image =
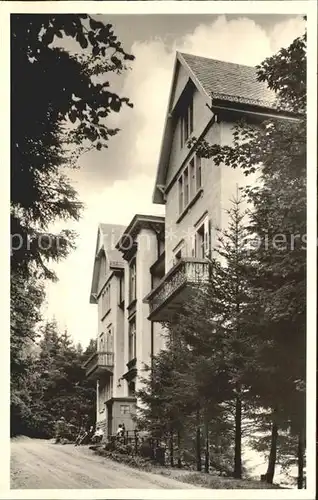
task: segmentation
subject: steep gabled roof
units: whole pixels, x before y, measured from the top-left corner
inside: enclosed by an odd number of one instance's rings
[[[266,84],[257,80],[256,67],[237,64],[184,53],[180,53],[180,55],[201,84],[207,94],[214,98],[225,100],[238,102],[245,104],[256,105],[271,108],[275,107],[275,93],[268,88]]]
[[[116,244],[119,239],[125,230],[125,226],[112,224],[99,224],[96,244],[94,264],[90,298],[90,303],[96,303],[96,295],[98,292],[98,285],[101,259],[100,258],[104,252],[111,268],[124,268],[124,261],[121,253],[116,248]]]
[[[116,248],[116,244],[124,232],[126,227],[122,225],[108,224],[104,224],[102,223],[98,226],[101,233],[102,242],[102,246],[105,251],[106,255],[110,262],[124,263],[121,252]]]
[[[165,185],[166,171],[169,159],[170,153],[173,130],[174,130],[173,124],[172,109],[173,97],[178,76],[178,66],[182,66],[209,106],[212,107],[214,101],[224,101],[231,104],[237,103],[243,106],[251,106],[259,108],[262,113],[269,109],[275,110],[275,93],[268,89],[265,83],[259,82],[257,79],[256,68],[249,66],[241,65],[204,57],[177,52],[173,70],[172,81],[165,122],[162,142],[160,151],[160,155],[153,198],[153,203],[164,203],[162,191]]]
[[[121,252],[122,257],[127,261],[130,257],[131,253],[130,253],[133,249],[133,245],[130,247],[129,242],[133,242],[140,231],[144,228],[149,228],[153,230],[159,231],[164,231],[165,217],[157,215],[136,214],[133,218],[120,237],[115,247]],[[128,246],[126,241],[125,236],[130,238],[128,240]]]

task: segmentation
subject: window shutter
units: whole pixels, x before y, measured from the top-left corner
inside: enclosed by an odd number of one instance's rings
[[[210,252],[210,237],[209,224],[209,220],[207,217],[204,221],[204,253],[206,257],[209,256]]]

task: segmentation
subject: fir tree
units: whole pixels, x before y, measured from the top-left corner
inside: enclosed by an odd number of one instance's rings
[[[306,288],[306,79],[306,35],[298,38],[286,49],[282,49],[275,55],[265,60],[258,68],[258,77],[277,93],[277,108],[285,115],[285,119],[266,120],[254,128],[245,123],[238,124],[233,135],[234,141],[232,147],[209,144],[204,141],[197,143],[198,153],[205,157],[213,157],[216,165],[224,163],[234,168],[240,168],[248,175],[257,171],[261,180],[257,186],[246,188],[245,195],[254,208],[251,214],[250,233],[255,239],[253,256],[257,264],[253,287],[258,293],[262,312],[255,327],[259,328],[262,350],[258,358],[259,365],[253,386],[265,408],[270,407],[275,417],[274,433],[276,426],[289,426],[291,432],[298,436],[303,436],[305,429],[305,404]],[[303,469],[303,451],[299,455],[300,477]],[[268,478],[272,481],[273,463]],[[271,457],[275,457],[274,442]]]

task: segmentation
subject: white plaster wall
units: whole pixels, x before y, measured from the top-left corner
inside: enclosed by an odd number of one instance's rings
[[[184,67],[180,65],[179,61],[177,64],[176,79],[176,81],[174,86],[172,100],[172,107],[174,107],[179,98],[187,83],[189,78],[189,76]]]
[[[182,164],[189,155],[189,148],[185,145],[181,148],[180,133],[180,120],[178,120],[176,124],[171,147],[169,163],[169,167],[167,175],[166,183],[169,183],[173,177],[178,171]],[[196,88],[193,95],[193,121],[194,129],[191,137],[199,137],[212,118],[212,113],[207,106],[207,101]]]
[[[203,192],[201,196],[189,210],[180,222],[176,222],[179,216],[178,185],[176,181],[167,195],[166,206],[166,272],[172,267],[174,254],[173,250],[183,238],[185,243],[185,252],[187,256],[191,256],[191,236],[194,230],[194,226],[206,211],[211,220],[213,226],[219,226],[221,223],[221,169],[215,165],[212,159],[202,159],[202,180]],[[220,124],[214,124],[208,131],[205,136],[207,141],[216,143],[220,143]]]
[[[113,341],[114,349],[114,360],[113,385],[113,397],[125,397],[125,390],[124,385],[121,380],[120,388],[118,385],[118,381],[126,371],[125,366],[125,360],[124,345],[125,341],[124,322],[124,313],[118,304],[119,290],[119,277],[115,277],[115,286],[111,296],[112,310],[114,309],[114,314],[113,333],[114,337]]]
[[[129,304],[129,263],[125,261],[124,275],[125,289],[125,297],[124,320],[124,335],[123,350],[124,366],[122,376],[127,370],[126,364],[128,363],[128,348],[129,342],[128,344],[129,332],[129,320],[128,322],[129,311],[126,309]],[[123,394],[125,397],[128,396],[128,384],[124,381],[122,382],[123,390]]]
[[[234,169],[228,166],[222,164],[221,169],[221,227],[223,229],[228,227],[229,219],[227,212],[232,206],[231,199],[235,198],[237,194],[237,189],[249,185],[255,184],[259,175],[258,173],[252,174],[247,177],[244,174],[242,169]],[[236,123],[229,121],[221,121],[221,145],[231,145],[233,142],[233,128]],[[241,206],[242,211],[250,208],[244,200]]]
[[[142,302],[151,289],[151,279],[150,268],[157,258],[157,239],[154,232],[146,229],[142,229],[137,237],[138,248],[136,257],[137,275],[137,292],[136,315],[136,340],[137,368],[138,374],[143,376],[146,374],[143,372],[144,364],[150,365],[151,359],[151,322],[147,319],[149,314],[149,305]],[[137,376],[136,387],[137,391],[140,387],[140,380]]]

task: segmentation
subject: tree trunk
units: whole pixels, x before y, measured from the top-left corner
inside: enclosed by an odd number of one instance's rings
[[[277,451],[278,430],[278,426],[276,420],[276,413],[274,410],[273,414],[272,419],[271,442],[270,451],[268,462],[268,466],[267,471],[265,475],[265,481],[270,484],[272,484],[274,478],[276,461]]]
[[[179,430],[177,433],[177,446],[178,452],[177,467],[180,468],[182,467],[181,458],[181,435]]]
[[[173,432],[171,432],[170,435],[170,463],[171,467],[174,467],[174,456],[173,439]]]
[[[235,408],[235,440],[234,463],[234,470],[233,474],[234,478],[241,479],[242,475],[242,406],[239,392],[236,397]]]
[[[299,433],[298,438],[297,456],[298,466],[297,489],[303,489],[304,485],[304,434],[302,429]]]
[[[198,409],[197,414],[197,420],[196,439],[196,447],[197,467],[197,471],[201,471],[202,470],[201,455],[201,440],[200,421],[200,412]]]
[[[209,451],[209,427],[208,420],[206,420],[205,425],[205,472],[208,473],[209,473]]]

